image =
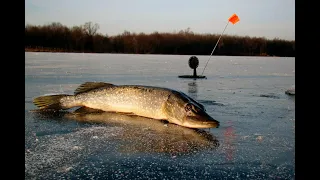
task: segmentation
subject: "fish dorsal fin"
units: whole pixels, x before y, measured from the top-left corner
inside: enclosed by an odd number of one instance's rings
[[[75,90],[74,95],[75,93],[75,95],[86,92],[96,89],[103,87],[114,86],[113,84],[102,82],[86,82],[82,84]]]

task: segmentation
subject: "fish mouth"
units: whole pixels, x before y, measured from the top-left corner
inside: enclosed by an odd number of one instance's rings
[[[220,124],[220,122],[214,119],[208,115],[206,116],[187,116],[184,121],[182,125],[190,128],[218,128]]]

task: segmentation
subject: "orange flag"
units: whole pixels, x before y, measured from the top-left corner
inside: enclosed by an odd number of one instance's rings
[[[236,22],[240,21],[239,17],[235,14],[234,14],[229,18],[229,22],[231,22],[233,24],[238,23]]]

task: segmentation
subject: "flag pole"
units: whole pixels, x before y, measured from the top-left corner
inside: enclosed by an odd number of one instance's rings
[[[208,59],[206,64],[201,75],[203,75],[204,71],[205,70],[208,63],[211,58],[212,55],[214,51],[215,50],[218,43],[223,34],[227,27],[229,23],[229,21],[228,21],[225,27],[218,40],[216,44],[209,57],[209,59]]]
[[[218,40],[210,55],[208,60],[205,66],[201,75],[203,75],[204,71],[205,70],[210,59],[219,41],[226,29],[230,21],[233,25],[234,24],[236,23],[240,20],[236,14],[233,14],[228,20],[228,21],[225,27]]]

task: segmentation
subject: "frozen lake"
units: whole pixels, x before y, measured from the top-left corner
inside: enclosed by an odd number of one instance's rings
[[[188,65],[189,56],[169,55],[92,54],[60,53],[41,53],[25,52],[25,179],[189,179],[295,179],[295,96],[288,96],[285,91],[295,85],[295,58],[283,57],[255,57],[213,56],[209,62],[204,74],[208,79],[180,79],[178,75],[192,75],[193,71]],[[111,83],[118,85],[123,84],[160,86],[182,91],[204,105],[208,114],[220,122],[220,127],[198,131],[145,118],[132,118],[124,116],[105,113],[100,115],[77,117],[64,113],[53,116],[40,116],[28,111],[36,108],[31,101],[34,97],[46,94],[59,93],[73,94],[76,87],[87,81],[99,81]],[[209,56],[197,56],[199,60],[198,74],[200,76]]]

